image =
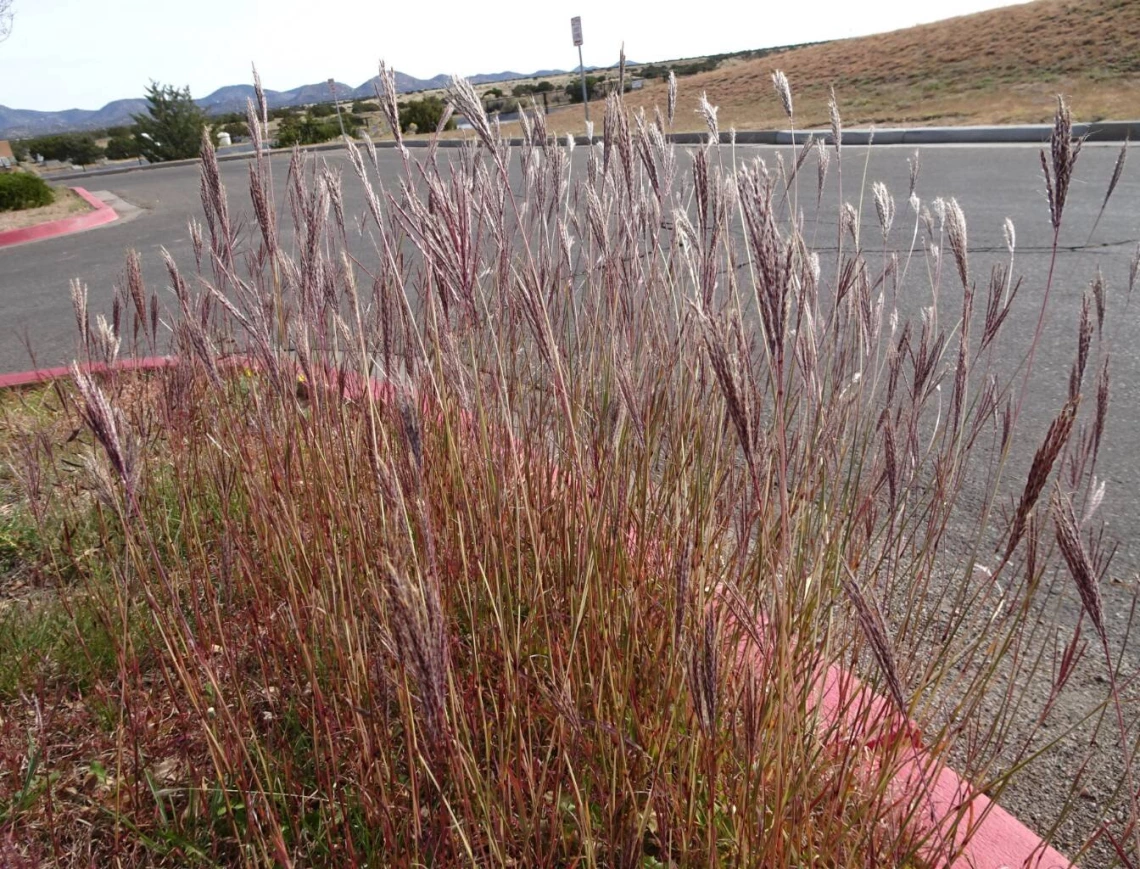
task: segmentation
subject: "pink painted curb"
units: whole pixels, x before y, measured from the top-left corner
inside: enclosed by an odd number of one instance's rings
[[[951,863],[933,863],[946,869],[1075,869],[1076,865],[999,805],[938,760],[923,743],[919,727],[899,711],[889,699],[873,691],[849,671],[829,665],[811,676],[821,732],[835,751],[859,757],[865,772],[876,773],[876,758],[893,758],[893,788],[888,796],[893,808],[912,809],[911,820],[930,841],[919,858],[934,862],[938,846],[952,845],[961,852]],[[765,653],[756,640],[763,632],[741,639],[736,661],[762,677]],[[729,606],[729,619],[739,619]]]
[[[143,358],[123,360],[109,365],[105,363],[95,363],[79,366],[83,372],[91,374],[109,373],[115,371],[150,371],[174,366],[177,362],[176,357],[147,357]],[[0,375],[0,389],[23,387],[47,382],[69,376],[71,372],[71,366],[54,367],[9,373]]]
[[[110,223],[118,219],[117,213],[108,205],[95,197],[82,187],[72,187],[74,191],[92,206],[94,210],[83,214],[21,228],[0,232],[0,247],[9,246],[74,233]]]
[[[837,750],[858,753],[869,773],[874,771],[875,749],[902,746],[895,763],[893,805],[915,807],[912,819],[935,844],[953,842],[962,852],[946,869],[1075,869],[1075,864],[955,772],[935,759],[922,741],[918,725],[901,714],[889,700],[873,691],[847,670],[830,665],[813,676],[821,727]],[[87,373],[160,370],[178,364],[177,357],[166,356],[124,360],[110,364],[93,362],[80,368]],[[71,375],[70,365],[0,375],[0,389],[29,386]],[[762,676],[764,651],[754,638],[741,640],[736,660]],[[341,393],[358,399],[367,393],[359,384],[359,375],[352,375],[339,384]],[[372,380],[370,392],[377,399],[391,399],[395,393],[391,384]],[[739,619],[728,604],[728,618]]]
[[[825,725],[839,723],[838,737],[850,743],[872,746],[877,742],[900,741],[908,743],[894,773],[895,797],[899,803],[911,802],[921,806],[914,820],[936,839],[962,847],[962,853],[951,865],[951,869],[1021,869],[1070,869],[1073,865],[1064,855],[1043,843],[1039,836],[953,771],[935,760],[924,745],[914,723],[900,715],[887,698],[877,695],[849,673],[831,666],[824,675],[820,711]],[[868,721],[873,722],[874,733],[866,733]],[[861,727],[857,733],[852,725]]]

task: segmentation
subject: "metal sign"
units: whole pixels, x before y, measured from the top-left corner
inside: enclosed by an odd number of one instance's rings
[[[582,46],[583,42],[581,20],[581,18],[576,16],[571,19],[572,32],[574,44],[576,46]]]

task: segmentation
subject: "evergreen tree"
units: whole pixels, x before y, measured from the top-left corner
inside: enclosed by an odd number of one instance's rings
[[[205,112],[193,101],[188,87],[181,89],[152,81],[147,91],[148,113],[132,116],[136,125],[135,138],[139,153],[151,162],[193,158],[199,155],[202,133],[207,121]]]

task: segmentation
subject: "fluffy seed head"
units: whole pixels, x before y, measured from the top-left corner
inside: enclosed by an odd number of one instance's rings
[[[703,117],[710,132],[710,136],[712,140],[719,141],[719,129],[717,119],[718,107],[710,104],[708,100],[706,92],[702,92],[697,113]]]
[[[793,115],[793,108],[792,95],[789,83],[785,73],[781,70],[777,70],[772,73],[772,79],[774,87],[786,114],[790,119]]]
[[[817,176],[817,204],[822,201],[822,195],[828,172],[830,160],[830,152],[825,148],[824,140],[821,138],[816,140],[815,144],[816,150],[818,175]]]
[[[667,112],[670,127],[674,126],[676,112],[677,100],[677,81],[674,72],[670,70],[668,81]]]
[[[873,186],[873,192],[877,214],[884,238],[888,235],[895,216],[895,205],[894,200],[883,182],[875,182]]]
[[[944,211],[944,228],[947,233],[950,246],[955,258],[959,274],[963,287],[969,287],[969,273],[966,220],[963,212],[955,198],[951,198]]]
[[[830,123],[834,146],[838,155],[841,151],[842,139],[842,124],[834,89],[833,87],[830,94],[828,106]]]

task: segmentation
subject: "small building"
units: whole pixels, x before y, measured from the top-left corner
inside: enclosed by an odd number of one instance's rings
[[[16,168],[17,162],[10,143],[6,140],[0,140],[0,171],[7,171]]]

